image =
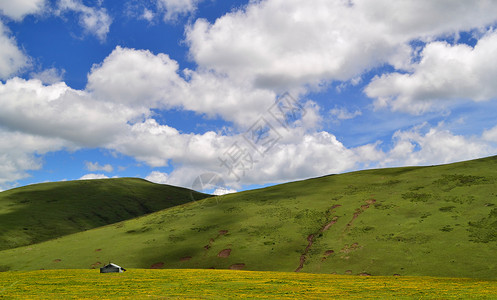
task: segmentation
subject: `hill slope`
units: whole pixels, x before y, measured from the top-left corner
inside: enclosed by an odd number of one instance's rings
[[[27,245],[129,219],[191,201],[190,190],[166,185],[155,184],[141,179],[127,178],[92,180],[85,180],[37,184],[0,192],[0,250]],[[206,197],[199,194],[199,198]]]
[[[389,275],[417,275],[486,278],[497,279],[497,173],[497,157],[433,167],[416,167],[370,170],[329,176],[217,197],[178,206],[135,219],[72,235],[35,245],[0,252],[0,269],[29,270],[44,268],[96,268],[109,261],[133,268],[225,268],[253,270],[292,271],[323,273]]]

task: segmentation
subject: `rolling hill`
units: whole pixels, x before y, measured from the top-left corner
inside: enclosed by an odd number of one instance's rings
[[[497,166],[497,156],[482,159],[440,166],[376,169],[328,176],[216,197],[179,205],[133,219],[70,235],[33,245],[0,251],[0,270],[24,270],[70,268],[96,268],[110,261],[131,268],[208,268],[374,275],[414,275],[497,279]]]
[[[155,184],[142,179],[128,178],[118,178],[120,179],[97,180],[84,180],[50,183],[37,184],[14,189],[0,193],[0,250],[8,249],[31,244],[133,218],[191,201],[192,195],[190,190],[166,185]],[[201,199],[207,195],[196,193],[195,198]]]

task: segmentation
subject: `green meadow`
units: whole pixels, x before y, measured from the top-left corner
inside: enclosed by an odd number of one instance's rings
[[[497,157],[438,166],[379,169],[333,175],[217,197],[211,197],[193,201],[189,191],[165,186],[161,193],[159,185],[129,179],[99,180],[88,182],[52,183],[47,185],[56,190],[58,185],[68,187],[55,194],[48,193],[22,198],[23,189],[43,189],[45,184],[17,189],[0,193],[1,216],[10,218],[10,223],[0,222],[4,240],[14,239],[27,222],[36,222],[35,214],[44,215],[43,206],[51,200],[55,203],[68,203],[70,198],[71,205],[57,205],[57,211],[47,211],[50,217],[44,227],[37,228],[45,241],[37,243],[36,237],[30,244],[0,251],[0,270],[23,271],[45,269],[87,269],[98,268],[111,261],[126,268],[183,269],[225,269],[375,276],[422,276],[497,279]],[[166,207],[160,211],[159,204],[148,210],[140,210],[141,216],[135,217],[120,215],[125,220],[91,229],[71,227],[71,213],[98,219],[112,215],[130,198],[143,200],[141,195],[147,195],[147,186],[157,189],[155,200]],[[79,197],[83,190],[95,197],[93,203],[105,202],[105,210],[88,205],[88,197]],[[83,184],[94,184],[100,188],[81,188]],[[77,232],[67,234],[65,225]],[[29,202],[9,206],[24,199]],[[106,190],[105,198],[97,195]],[[112,198],[113,191],[121,191]],[[55,227],[60,234],[53,234]]]
[[[472,279],[439,278],[427,277],[368,277],[321,274],[277,272],[256,272],[221,270],[154,270],[132,269],[122,274],[116,273],[101,274],[94,270],[60,270],[0,273],[0,299],[92,299],[96,298],[109,299],[122,298],[131,299],[248,299],[260,298],[267,299],[314,299],[318,298],[335,299],[495,299],[497,295],[496,282]]]

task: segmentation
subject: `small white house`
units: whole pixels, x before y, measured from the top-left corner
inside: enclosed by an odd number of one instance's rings
[[[115,264],[111,263],[108,264],[104,266],[105,267],[100,268],[100,273],[113,273],[111,272],[121,273],[127,270]]]

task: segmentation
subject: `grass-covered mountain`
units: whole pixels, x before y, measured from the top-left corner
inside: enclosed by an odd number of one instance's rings
[[[63,237],[50,241],[0,252],[0,269],[27,270],[46,268],[94,268],[111,261],[130,268],[227,268],[253,270],[294,271],[324,273],[387,275],[418,275],[485,278],[497,278],[497,156],[483,159],[440,166],[416,167],[370,170],[329,176],[217,197],[180,205],[134,219]]]
[[[127,178],[118,179],[98,180],[83,180],[63,182],[37,184],[14,189],[0,193],[0,250],[8,249],[31,244],[133,218],[191,201],[192,197],[191,190],[165,185],[154,184],[141,179]],[[194,194],[199,199],[208,195]]]

